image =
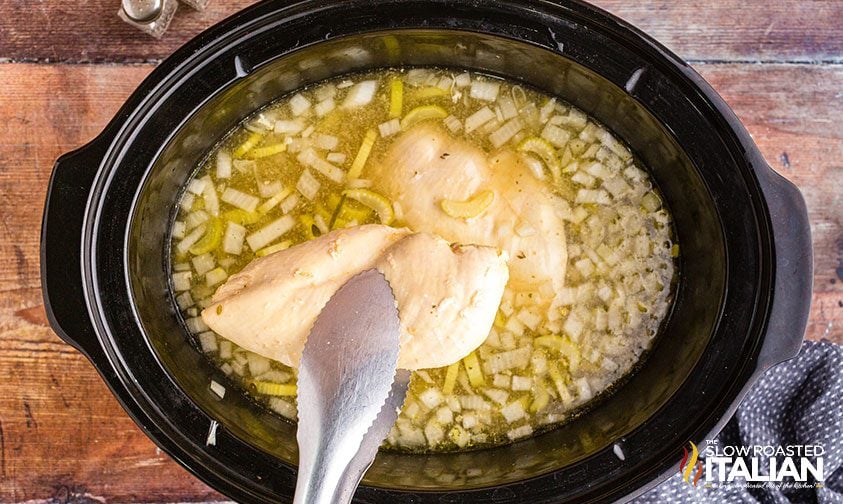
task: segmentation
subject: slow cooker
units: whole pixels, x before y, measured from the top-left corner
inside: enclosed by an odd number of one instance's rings
[[[715,435],[734,412],[745,393],[767,368],[797,354],[806,325],[811,293],[812,252],[807,214],[800,192],[771,169],[729,107],[691,67],[638,29],[588,4],[572,0],[316,0],[297,2],[266,0],[205,31],[159,65],[137,89],[98,138],[55,162],[42,228],[43,291],[50,323],[61,338],[87,356],[131,417],[165,451],[204,482],[240,502],[291,502],[296,472],[295,426],[266,411],[233,386],[221,401],[207,389],[210,378],[225,384],[228,379],[197,350],[178,314],[168,283],[168,235],[178,194],[201,160],[221,137],[251,113],[292,90],[329,77],[381,67],[435,66],[474,70],[520,82],[569,101],[611,128],[649,168],[672,212],[682,253],[674,306],[646,360],[626,382],[588,412],[551,431],[508,445],[489,449],[433,455],[381,452],[354,497],[360,503],[545,503],[626,500],[640,494],[678,470],[683,447]],[[206,443],[212,421],[219,423],[215,444]]]

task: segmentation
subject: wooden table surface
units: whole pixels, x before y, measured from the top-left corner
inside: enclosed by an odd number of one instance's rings
[[[226,499],[198,481],[156,448],[124,413],[86,359],[58,339],[46,323],[39,282],[39,228],[46,187],[54,160],[61,154],[85,143],[97,134],[139,82],[168,54],[199,31],[253,2],[245,0],[214,0],[203,14],[183,9],[163,39],[157,42],[117,20],[117,0],[0,0],[0,502],[42,499],[58,502],[114,501],[119,502],[213,501]],[[801,188],[810,212],[815,248],[815,278],[813,304],[807,338],[843,342],[843,95],[843,2],[832,0],[724,0],[707,3],[703,13],[697,0],[598,0],[597,4],[639,26],[690,62],[722,94],[753,135],[769,163]]]

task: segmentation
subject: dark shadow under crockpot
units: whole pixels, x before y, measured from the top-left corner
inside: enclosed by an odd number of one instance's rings
[[[680,60],[629,26],[585,4],[533,2],[443,2],[430,0],[365,2],[261,3],[203,34],[159,67],[124,107],[106,131],[88,147],[59,161],[51,188],[44,229],[45,294],[54,328],[89,356],[127,410],[155,441],[201,478],[240,501],[290,501],[295,482],[295,427],[256,405],[221,374],[191,342],[168,287],[168,235],[179,191],[216,142],[242,119],[291,90],[340,74],[388,66],[434,66],[472,69],[518,81],[567,100],[604,123],[622,138],[649,168],[673,214],[682,253],[674,306],[647,360],[630,379],[590,411],[564,426],[509,446],[436,456],[381,452],[357,494],[359,502],[543,502],[612,500],[631,496],[669,474],[688,440],[699,442],[726,422],[758,372],[795,353],[807,311],[804,279],[811,266],[794,268],[791,304],[772,314],[777,252],[768,205],[793,210],[796,245],[803,245],[806,226],[792,190],[772,175],[739,123],[707,85]],[[56,286],[65,277],[70,285],[74,275],[56,267],[60,242],[81,228],[82,287]],[[85,220],[51,236],[46,227],[60,203],[86,214]],[[81,177],[94,183],[87,206],[77,201],[86,188],[67,181],[96,159],[100,171]],[[57,297],[84,297],[91,322],[72,304],[58,306]],[[229,386],[221,401],[208,389],[210,377]],[[215,445],[205,444],[212,419],[221,424]],[[780,335],[764,334],[785,316]],[[764,200],[784,192],[792,202]]]

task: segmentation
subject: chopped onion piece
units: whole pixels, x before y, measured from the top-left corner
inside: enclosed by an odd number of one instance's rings
[[[206,223],[210,217],[206,212],[202,210],[198,210],[189,214],[185,219],[185,224],[188,231],[195,228],[200,225]]]
[[[384,138],[391,136],[401,131],[400,121],[396,118],[382,123],[378,125],[380,136]]]
[[[232,162],[231,157],[228,152],[221,150],[217,153],[216,160],[216,175],[217,179],[225,179],[230,178],[232,170]]]
[[[347,159],[347,155],[343,153],[337,152],[331,152],[327,154],[326,159],[329,162],[337,164],[344,164]]]
[[[202,194],[205,188],[206,183],[207,183],[205,179],[193,179],[188,183],[187,188],[188,191],[196,195]]]
[[[492,385],[499,388],[510,388],[511,384],[511,377],[507,375],[499,374],[495,374],[492,381]]]
[[[205,207],[210,214],[215,217],[219,215],[219,200],[216,188],[211,180],[210,176],[206,176],[202,178],[206,183],[203,192]]]
[[[173,238],[179,239],[184,238],[186,230],[185,222],[181,221],[175,221],[172,227],[171,234]]]
[[[555,148],[563,148],[571,138],[571,134],[567,131],[551,124],[547,124],[542,131],[540,136],[552,144]]]
[[[204,332],[199,334],[199,344],[202,348],[202,351],[206,353],[217,352],[217,337],[215,333],[209,332]],[[211,382],[212,384],[217,382]]]
[[[470,92],[470,97],[479,100],[492,102],[496,100],[500,89],[500,82],[492,81],[475,80],[471,83]]]
[[[524,128],[524,123],[517,117],[506,122],[498,129],[488,136],[493,147],[498,148],[500,147],[509,141]]]
[[[228,186],[223,193],[221,199],[224,202],[248,212],[254,212],[260,201],[258,197],[239,191]]]
[[[345,180],[346,174],[343,170],[333,165],[321,157],[312,149],[307,149],[300,154],[297,158],[298,161],[304,165],[312,168],[334,182],[341,183]]]
[[[427,408],[432,409],[436,407],[444,401],[444,397],[440,391],[436,388],[428,388],[423,392],[418,395],[419,399]]]
[[[286,198],[281,202],[280,207],[282,213],[287,214],[296,207],[299,201],[299,197],[297,193],[292,193]]]
[[[269,404],[270,409],[281,415],[281,416],[290,420],[295,420],[297,417],[297,410],[295,406],[286,400],[278,397],[270,397]]]
[[[183,272],[179,272],[172,275],[173,287],[176,292],[189,290],[191,286],[192,272],[188,271]]]
[[[246,240],[249,246],[253,251],[257,251],[265,246],[269,244],[289,231],[295,226],[295,220],[291,216],[286,215],[268,224],[259,230],[246,237]]]
[[[571,176],[571,181],[580,185],[587,187],[593,187],[596,179],[587,173],[579,171]]]
[[[291,97],[289,103],[290,109],[294,116],[298,117],[305,113],[312,105],[310,101],[304,96],[300,92]]]
[[[532,389],[533,379],[529,377],[525,377],[516,375],[512,377],[511,384],[511,389],[514,391],[528,391]]]
[[[226,391],[225,387],[219,383],[211,379],[210,386],[211,391],[215,393],[220,399],[224,398]]]
[[[455,86],[459,88],[463,88],[471,85],[471,77],[469,73],[465,72],[456,76],[454,80]]]
[[[192,259],[192,263],[197,275],[203,275],[216,267],[216,261],[214,257],[211,253],[206,253],[197,256]]]
[[[206,283],[207,287],[213,287],[224,281],[228,278],[227,272],[219,267],[215,269],[210,271],[205,275]]]
[[[233,222],[228,222],[223,240],[223,251],[228,254],[239,255],[242,253],[244,239],[247,231],[245,227]]]
[[[296,185],[296,189],[309,200],[313,200],[321,187],[321,183],[313,177],[309,170],[305,169],[302,173]]]
[[[470,133],[489,121],[495,118],[495,113],[487,106],[485,106],[466,118],[465,123],[465,129],[466,133]]]
[[[533,428],[529,425],[524,425],[511,430],[507,434],[510,440],[515,440],[523,438],[529,436],[533,433]]]
[[[462,123],[459,119],[452,115],[450,115],[443,120],[444,125],[453,133],[459,132],[462,128]]]
[[[276,206],[287,198],[292,192],[292,188],[282,188],[280,182],[277,182],[277,186],[273,187],[271,194],[272,197],[260,205],[257,210],[259,214],[266,214]],[[268,189],[266,192],[270,192]]]
[[[513,369],[522,369],[529,365],[532,353],[531,347],[523,347],[514,350],[497,353],[485,360],[484,365],[484,370],[489,374],[494,374]]]
[[[314,90],[314,96],[317,101],[323,101],[327,99],[335,97],[337,93],[337,87],[333,84],[324,84],[320,86]]]
[[[181,310],[186,310],[194,305],[194,301],[190,292],[186,291],[176,297],[177,304]]]
[[[323,117],[329,113],[336,109],[336,104],[334,98],[328,98],[322,101],[321,101],[314,106],[314,111],[317,117]]]
[[[339,138],[334,135],[320,134],[314,135],[314,145],[318,148],[330,151],[336,148],[339,143]]]
[[[342,105],[343,108],[356,108],[366,105],[371,102],[374,97],[378,84],[376,80],[366,80],[358,83],[351,87],[348,92]]]
[[[259,193],[262,198],[269,198],[278,194],[283,190],[283,186],[280,181],[276,181],[271,183],[266,183],[258,182],[258,187]]]
[[[195,316],[184,321],[190,332],[197,335],[204,332],[209,331],[209,327],[205,324],[201,317]]]
[[[512,423],[516,421],[520,420],[526,417],[526,412],[521,401],[515,401],[501,409],[501,413],[508,423]]]
[[[205,233],[207,228],[204,224],[197,227],[192,231],[183,239],[179,243],[176,247],[178,254],[184,254],[200,240]]]
[[[181,209],[185,211],[189,211],[192,207],[195,200],[195,196],[191,193],[186,192],[183,196],[180,205]]]
[[[279,120],[275,122],[274,129],[275,133],[282,134],[295,134],[300,132],[305,129],[305,123],[300,119],[295,119],[293,120]]]
[[[539,113],[540,122],[544,124],[548,122],[549,119],[555,108],[556,102],[556,98],[551,98],[540,108]]]
[[[577,193],[575,201],[579,203],[596,204],[607,205],[611,203],[611,198],[608,193],[608,192],[602,189],[593,190],[589,189],[579,189]]]

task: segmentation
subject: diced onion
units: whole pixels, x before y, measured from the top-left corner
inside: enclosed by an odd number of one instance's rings
[[[222,268],[218,267],[205,274],[206,284],[209,287],[213,287],[224,281],[228,278],[227,272]]]
[[[529,425],[524,425],[508,431],[507,435],[510,440],[515,440],[523,438],[529,436],[533,433],[533,428]]]
[[[292,229],[295,224],[295,219],[288,215],[286,215],[268,224],[245,238],[249,246],[253,251],[257,251],[283,235]]]
[[[348,92],[342,105],[343,108],[356,108],[366,105],[371,102],[377,89],[377,81],[373,80],[366,80],[358,83],[351,87]]]
[[[213,255],[209,253],[205,253],[197,256],[192,259],[193,268],[198,275],[203,275],[216,267],[216,261]]]
[[[176,249],[179,254],[184,254],[200,240],[206,231],[206,225],[200,225],[192,231],[183,239],[177,244]]]
[[[254,212],[259,204],[259,198],[255,196],[239,191],[227,186],[220,199],[224,202],[248,212]]]
[[[226,388],[218,382],[211,380],[210,385],[210,390],[221,399],[224,398],[226,392]],[[215,433],[216,429],[211,429]],[[209,440],[211,437],[209,433]],[[210,443],[213,444],[215,443]]]
[[[196,316],[185,320],[185,323],[190,332],[194,334],[199,334],[204,332],[209,331],[209,327],[205,324],[201,317]]]
[[[429,409],[432,409],[436,407],[444,401],[444,398],[441,392],[436,388],[431,387],[427,389],[418,395],[419,400]]]
[[[398,119],[392,119],[378,125],[380,136],[384,138],[388,137],[400,132],[401,128],[400,123]]]
[[[524,123],[517,117],[506,122],[498,129],[489,135],[490,143],[497,149],[509,141],[524,128]]]
[[[281,202],[280,207],[282,213],[287,214],[297,206],[299,199],[298,194],[294,193],[287,197]]]
[[[450,115],[443,120],[443,124],[453,133],[457,133],[461,130],[463,126],[461,121],[453,115]]]
[[[176,292],[189,290],[191,286],[192,272],[188,271],[183,272],[179,272],[172,275],[173,287]]]
[[[216,175],[217,179],[225,179],[230,178],[232,169],[232,161],[230,156],[227,151],[221,150],[217,153],[216,160]]]
[[[279,134],[295,134],[300,132],[306,128],[305,123],[300,119],[295,119],[293,120],[280,120],[276,121],[274,127],[274,131]]]
[[[304,96],[299,92],[289,99],[289,104],[291,111],[294,116],[300,116],[306,112],[312,105],[310,101]]]
[[[318,148],[330,151],[336,148],[339,143],[339,138],[334,135],[320,134],[314,135],[314,145]]]
[[[271,197],[260,205],[257,210],[259,214],[266,214],[276,206],[287,198],[292,192],[292,188],[284,188],[281,186],[281,182],[275,182],[271,188],[266,188],[264,192],[269,193]]]
[[[318,155],[314,150],[309,148],[304,151],[297,156],[297,160],[304,165],[312,168],[329,179],[337,183],[342,183],[346,177],[346,173],[341,169],[333,165]]]
[[[456,76],[454,82],[456,87],[461,88],[467,87],[467,86],[471,85],[471,78],[470,73],[466,72]]]
[[[317,103],[314,107],[314,111],[317,117],[323,117],[329,113],[336,109],[336,104],[334,98],[328,98],[324,100]]]
[[[489,121],[495,118],[495,114],[488,106],[484,106],[466,118],[465,123],[465,132],[470,133]]]
[[[475,80],[471,83],[470,92],[470,98],[492,102],[496,100],[500,89],[500,82],[494,81],[487,81]]]
[[[501,413],[508,423],[512,423],[516,421],[520,420],[526,417],[526,412],[523,405],[521,401],[514,401],[501,409]]]
[[[223,251],[228,254],[237,255],[241,254],[246,233],[246,228],[234,222],[228,222],[223,240]]]
[[[547,124],[542,131],[540,136],[552,144],[555,148],[564,148],[571,137],[571,134],[567,131],[557,126],[551,124]]]
[[[171,234],[173,238],[179,239],[184,238],[186,230],[185,222],[181,221],[175,221],[172,227]]]
[[[347,155],[343,153],[337,152],[332,152],[326,155],[326,161],[337,164],[344,164],[347,159]]]
[[[187,188],[188,191],[196,195],[202,194],[205,188],[207,181],[204,179],[193,179],[188,183]]]
[[[296,189],[309,200],[313,200],[321,187],[321,183],[315,179],[308,169],[305,169],[302,173],[296,185]]]

